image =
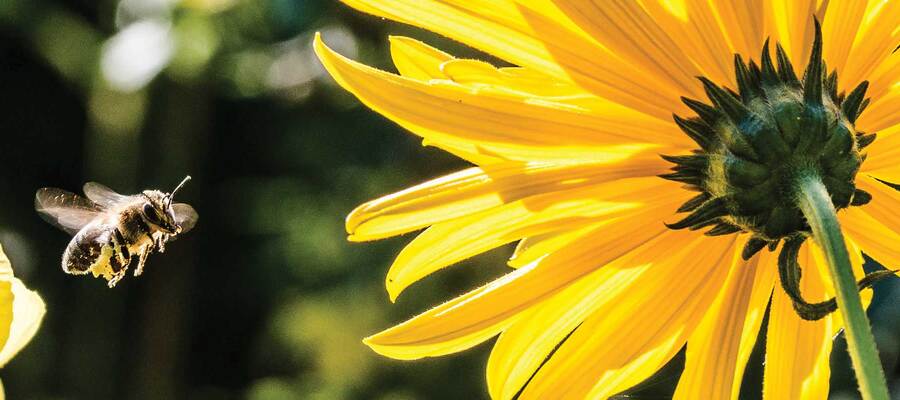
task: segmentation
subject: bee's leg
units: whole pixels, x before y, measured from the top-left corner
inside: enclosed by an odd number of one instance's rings
[[[127,268],[123,268],[119,271],[114,273],[108,281],[108,286],[109,288],[113,288],[126,274],[127,270]]]
[[[160,234],[160,235],[154,238],[154,242],[155,246],[159,251],[160,253],[164,253],[165,249],[165,244],[169,237],[168,235],[164,234]]]
[[[114,249],[110,257],[109,261],[112,271],[112,275],[108,280],[108,286],[112,288],[126,275],[128,266],[131,260],[131,255],[124,238],[119,230],[116,229],[113,236],[113,241]]]
[[[140,276],[143,272],[146,261],[148,257],[152,252],[153,248],[152,244],[145,246],[141,248],[139,255],[138,264],[134,272],[134,276]]]

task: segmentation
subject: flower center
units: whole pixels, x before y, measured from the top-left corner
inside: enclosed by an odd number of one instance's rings
[[[796,180],[801,174],[816,174],[821,177],[836,209],[866,204],[872,196],[855,187],[855,177],[864,158],[860,151],[875,140],[875,135],[856,131],[855,122],[870,101],[864,97],[869,83],[864,81],[848,94],[837,92],[837,72],[828,73],[822,57],[822,36],[818,25],[811,55],[802,80],[797,77],[790,60],[779,43],[776,47],[776,63],[771,58],[768,40],[763,49],[760,64],[744,62],[740,55],[735,55],[734,61],[738,92],[719,86],[705,78],[700,78],[712,105],[686,98],[682,101],[698,115],[689,119],[673,116],[679,127],[701,147],[690,155],[662,156],[676,165],[662,178],[687,183],[687,188],[701,193],[678,208],[678,212],[691,212],[685,218],[668,226],[673,229],[698,229],[713,227],[705,233],[712,236],[743,232],[753,234],[742,253],[746,260],[766,246],[773,250],[780,240],[803,233],[808,233],[810,229],[797,205]]]

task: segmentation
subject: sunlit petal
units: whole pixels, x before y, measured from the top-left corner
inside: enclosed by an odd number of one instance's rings
[[[738,399],[745,367],[757,338],[776,280],[775,255],[763,251],[751,260],[738,262],[733,266],[725,286],[701,323],[688,341],[685,367],[675,393],[674,399]]]
[[[659,204],[669,204],[681,194],[677,185],[661,185],[659,178],[631,179],[559,193],[550,193],[531,197],[468,216],[433,225],[418,236],[400,252],[387,274],[386,285],[391,298],[395,299],[403,289],[422,278],[444,267],[525,237],[542,234],[561,229],[577,229],[604,219],[625,218],[642,213],[642,208]]]
[[[767,335],[766,357],[763,388],[765,399],[820,399],[827,398],[830,377],[829,356],[831,352],[834,319],[832,315],[817,321],[806,321],[801,319],[794,310],[791,301],[783,290],[775,290],[772,298]],[[827,278],[818,267],[807,242],[801,250],[798,260],[804,272],[800,284],[802,294],[807,301],[812,302],[823,301],[830,297],[826,291],[825,282]]]
[[[689,232],[682,239],[673,241],[680,243],[678,250],[669,253],[641,277],[640,281],[619,295],[606,299],[561,345],[525,388],[521,399],[566,398],[606,398],[638,383],[650,376],[679,351],[707,311],[722,287],[735,257],[735,236],[712,238],[698,236],[692,241]],[[680,260],[680,263],[668,263],[672,259]]]
[[[465,216],[535,195],[570,190],[625,178],[654,176],[665,171],[665,163],[655,155],[631,159],[610,165],[588,163],[567,165],[563,164],[531,163],[526,164],[509,162],[460,171],[366,203],[358,207],[347,217],[346,226],[352,240],[373,240],[420,229],[433,224]]]
[[[627,253],[667,231],[659,222],[660,214],[675,203],[660,208],[646,207],[643,214],[620,220],[600,227],[593,233],[566,246],[565,251],[556,252],[534,263],[516,270],[493,282],[430,310],[408,321],[366,339],[367,344],[381,354],[395,358],[410,359],[447,354],[468,348],[495,335],[514,321],[521,312],[562,290],[601,266]]]

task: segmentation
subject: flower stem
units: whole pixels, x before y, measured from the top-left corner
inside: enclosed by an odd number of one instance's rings
[[[801,175],[797,180],[797,201],[812,230],[813,238],[823,251],[826,257],[836,293],[837,303],[843,319],[848,347],[862,397],[866,400],[888,400],[889,396],[881,364],[868,319],[862,304],[841,229],[830,197],[820,177],[815,173]]]

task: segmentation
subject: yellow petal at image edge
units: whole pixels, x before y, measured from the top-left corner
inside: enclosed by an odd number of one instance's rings
[[[23,348],[27,345],[39,328],[45,312],[45,304],[39,295],[34,291],[27,289],[21,281],[13,278],[11,290],[13,295],[13,302],[12,307],[13,317],[9,331],[9,336],[0,353],[0,367],[6,364]]]
[[[0,335],[2,346],[0,350],[0,368],[4,365],[27,344],[36,332],[45,313],[45,306],[43,301],[37,293],[27,289],[19,279],[13,277],[12,266],[0,246]]]

